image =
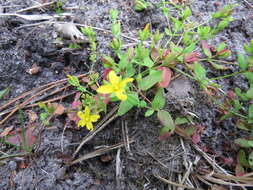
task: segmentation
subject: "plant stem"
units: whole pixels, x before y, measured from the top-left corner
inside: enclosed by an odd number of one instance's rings
[[[244,72],[249,72],[247,71],[240,71],[233,73],[223,76],[221,76],[209,79],[210,80],[217,80],[231,77],[235,76],[239,74],[246,73]]]

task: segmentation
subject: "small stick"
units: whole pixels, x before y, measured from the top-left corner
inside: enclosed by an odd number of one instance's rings
[[[93,152],[87,154],[71,162],[70,165],[72,165],[88,159],[93,158],[97,156],[99,156],[106,153],[106,152],[116,149],[120,148],[124,146],[124,142],[122,142],[117,144],[116,144],[108,147],[97,150]],[[132,143],[135,141],[131,140],[130,143]]]
[[[16,11],[16,13],[19,13],[27,11],[34,9],[37,9],[42,8],[49,5],[53,4],[57,1],[55,0],[52,1],[47,3],[45,3],[41,4],[29,7]]]
[[[23,108],[31,101],[37,96],[38,96],[51,89],[57,86],[58,84],[59,83],[67,81],[69,79],[64,79],[56,82],[50,83],[53,84],[52,86],[48,87],[47,88],[42,90],[42,91],[37,92],[37,93],[26,100],[22,103],[15,107],[4,119],[0,121],[0,125],[1,125],[10,117],[17,111],[22,108]],[[77,76],[79,79],[80,77],[81,76],[83,75],[81,75],[80,74],[79,77]],[[87,74],[83,74],[84,77]],[[32,92],[34,91],[29,91]],[[48,86],[47,84],[46,86]]]
[[[161,177],[162,176],[156,175],[153,176],[160,180],[168,184],[179,187],[190,189],[196,190],[196,188],[195,187],[191,187],[184,185],[179,184],[175,182],[169,180]]]
[[[1,105],[0,110],[3,110],[5,108],[18,100],[23,98],[30,94],[33,94],[35,90],[36,91],[46,88],[44,87],[47,87],[53,85],[57,86],[58,85],[62,83],[67,82],[68,78],[64,78],[66,79],[63,79],[49,83],[41,86],[37,88],[35,88],[27,92],[26,92],[11,100],[2,106]],[[80,78],[81,78],[87,75],[88,74],[82,74],[75,77]]]
[[[122,121],[122,129],[123,139],[125,144],[125,148],[128,153],[131,153],[130,146],[129,142],[128,129],[126,122],[127,121]]]
[[[251,8],[253,8],[253,4],[252,6],[247,0],[242,0]]]

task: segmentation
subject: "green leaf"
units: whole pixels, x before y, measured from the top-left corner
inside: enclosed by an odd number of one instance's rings
[[[122,54],[120,60],[119,64],[118,64],[120,69],[122,69],[122,70],[126,68],[128,64],[128,55],[126,54]]]
[[[159,110],[157,114],[157,116],[159,120],[162,124],[164,126],[161,130],[160,133],[161,135],[167,133],[167,132],[171,132],[174,131],[175,127],[174,121],[173,120],[169,112],[163,110]]]
[[[211,28],[208,26],[202,27],[204,26],[199,26],[197,31],[199,36],[200,40],[205,40],[211,37]]]
[[[202,67],[202,65],[198,63],[194,63],[194,72],[197,80],[200,81],[207,79],[206,78],[206,71],[204,67]]]
[[[244,148],[249,148],[253,147],[253,140],[248,140],[241,138],[239,138],[235,140],[235,143]]]
[[[248,123],[253,123],[253,103],[249,106],[248,113]]]
[[[188,53],[192,52],[195,48],[196,47],[195,43],[191,43],[189,46],[184,49],[182,53]]]
[[[127,99],[131,104],[135,106],[139,105],[139,101],[138,94],[134,92],[129,93],[127,95]]]
[[[135,0],[134,9],[136,11],[142,11],[146,9],[149,5],[149,3],[148,3],[144,0]]]
[[[120,37],[121,29],[121,25],[119,21],[118,22],[113,24],[112,26],[112,30],[111,28],[113,36],[116,36],[114,37],[119,38]]]
[[[245,174],[245,170],[242,165],[238,164],[237,163],[235,170],[236,176],[241,176]]]
[[[240,53],[237,55],[237,61],[239,64],[239,66],[241,70],[247,70],[248,66],[248,64],[246,60],[245,59],[244,55]]]
[[[120,104],[117,114],[118,116],[122,116],[123,115],[129,111],[135,106],[132,104],[127,100],[123,101],[120,103]]]
[[[153,109],[149,109],[145,112],[144,116],[147,117],[151,116],[155,111]]]
[[[154,64],[154,63],[150,58],[149,56],[146,56],[143,61],[143,64],[141,65],[149,67],[150,69]]]
[[[219,44],[217,48],[216,47],[217,52],[219,52],[226,48],[226,44],[223,42]]]
[[[164,90],[163,88],[159,88],[158,91],[157,91],[155,96],[152,102],[152,107],[154,110],[161,109],[165,106],[166,98],[165,100],[164,94]]]
[[[185,124],[189,122],[187,118],[183,117],[177,117],[175,121],[175,122],[176,125],[180,125]]]
[[[143,108],[147,106],[147,103],[143,100],[141,100],[138,105],[138,107]]]
[[[252,150],[248,157],[248,162],[250,166],[253,166],[253,152]]]
[[[220,70],[226,70],[229,68],[223,65],[218,64],[211,62],[211,65],[215,68],[213,69]]]
[[[141,90],[147,90],[149,89],[157,83],[161,81],[162,79],[162,71],[156,71],[152,72],[152,74],[150,74],[146,77],[141,80],[142,81],[139,81],[138,85]]]
[[[68,79],[68,83],[71,85],[76,87],[80,86],[80,84],[78,78],[76,76],[68,75],[67,74]]]
[[[182,19],[184,20],[190,16],[192,12],[191,13],[191,9],[188,7],[186,7],[182,12]]]
[[[118,17],[118,10],[116,9],[110,9],[109,13],[112,20],[113,21],[115,21]]]
[[[139,104],[138,94],[136,93],[128,93],[127,96],[127,100],[121,102],[117,113],[120,117],[121,116],[128,112],[129,111],[135,106]]]
[[[248,167],[249,165],[247,160],[245,151],[244,150],[240,150],[238,153],[237,158],[239,163],[243,166]]]
[[[244,73],[244,74],[251,85],[252,83],[253,85],[253,72],[248,72]]]
[[[253,99],[253,87],[251,87],[246,93],[246,97],[252,99]]]
[[[5,89],[0,91],[0,99],[2,99],[8,92],[9,94],[10,88],[10,87],[8,87]]]

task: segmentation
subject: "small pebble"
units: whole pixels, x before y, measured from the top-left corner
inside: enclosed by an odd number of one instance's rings
[[[17,163],[14,161],[10,161],[8,165],[11,171],[12,170],[13,171],[14,169],[15,171],[17,167]]]

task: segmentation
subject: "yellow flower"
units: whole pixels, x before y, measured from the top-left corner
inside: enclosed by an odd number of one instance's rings
[[[85,125],[87,129],[92,131],[93,129],[93,125],[92,123],[97,121],[100,117],[100,116],[95,114],[93,115],[90,114],[90,110],[89,110],[88,106],[86,106],[84,112],[80,111],[77,114],[80,119],[80,121],[78,123],[78,127],[85,127]]]
[[[127,95],[125,93],[125,88],[127,84],[128,83],[133,81],[135,79],[131,78],[126,78],[122,80],[120,77],[118,77],[114,71],[110,71],[108,75],[109,80],[109,84],[107,84],[100,86],[97,90],[98,93],[105,94],[115,93],[115,94],[119,99],[123,101],[127,99]]]

